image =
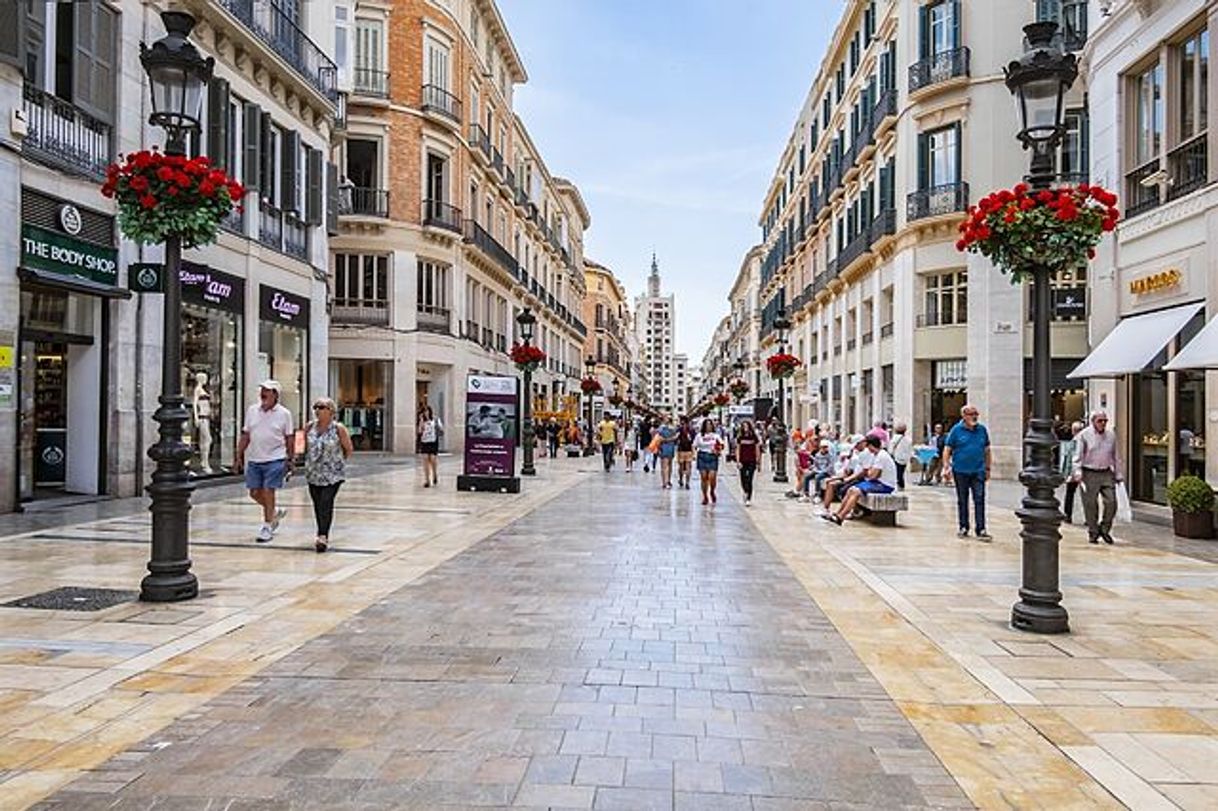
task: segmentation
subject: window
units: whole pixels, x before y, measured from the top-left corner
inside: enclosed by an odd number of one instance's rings
[[[959,0],[942,0],[922,7],[920,21],[921,26],[920,35],[921,57],[925,59],[941,55],[957,49],[959,40]]]
[[[384,38],[382,20],[360,19],[356,21],[353,86],[356,92],[382,96],[387,94],[387,75],[384,69],[384,57],[383,44]]]
[[[417,262],[417,294],[416,299],[419,313],[447,315],[450,305],[449,280],[450,270],[449,265],[422,260]]]
[[[349,37],[349,10],[345,5],[336,4],[334,8],[335,25],[334,44],[334,62],[345,77],[350,67],[350,55],[348,47]]]
[[[425,41],[426,58],[425,65],[426,70],[424,83],[446,90],[450,87],[449,71],[450,59],[450,53],[447,46],[429,37]]]
[[[1061,149],[1059,170],[1064,180],[1074,183],[1083,182],[1088,179],[1089,127],[1088,111],[1084,108],[1066,111],[1064,118],[1066,130]]]
[[[955,184],[959,182],[960,144],[960,134],[959,123],[949,127],[921,134],[920,138],[919,173],[919,187],[924,190]]]
[[[919,326],[959,325],[967,323],[967,270],[962,270],[957,272],[928,276],[925,280],[925,311]]]
[[[389,296],[388,269],[389,257],[384,255],[349,254],[338,253],[334,255],[335,267],[335,285],[333,293],[333,306],[337,308],[365,308],[384,309],[388,306]]]
[[[1208,109],[1207,99],[1208,87],[1208,31],[1204,29],[1177,46],[1176,51],[1181,82],[1179,100],[1179,142],[1187,141],[1206,130]]]
[[[1163,92],[1163,69],[1161,64],[1157,62],[1133,78],[1134,118],[1134,161],[1136,165],[1142,165],[1158,158],[1161,149],[1165,114],[1164,110],[1165,98]]]

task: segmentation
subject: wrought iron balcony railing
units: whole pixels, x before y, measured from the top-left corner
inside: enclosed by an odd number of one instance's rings
[[[933,311],[917,315],[916,326],[920,328],[925,327],[952,326],[967,325],[967,310],[962,310],[955,313],[945,313],[941,311]]]
[[[389,98],[389,78],[390,74],[386,71],[365,67],[356,66],[353,70],[353,92],[358,95],[379,98]]]
[[[383,299],[346,299],[336,298],[333,302],[330,314],[330,321],[335,324],[385,326],[389,325],[389,312],[388,301]]]
[[[959,181],[916,191],[909,194],[907,200],[907,220],[910,221],[964,211],[968,205],[969,190],[967,182]]]
[[[1208,147],[1207,132],[1202,133],[1183,143],[1168,153],[1168,199],[1171,200],[1189,193],[1206,184],[1208,168]]]
[[[28,131],[22,142],[22,153],[34,160],[68,172],[100,180],[104,179],[106,169],[114,157],[112,130],[111,126],[91,116],[73,105],[30,84],[25,84],[23,90],[23,105]]]
[[[515,278],[520,278],[520,269],[517,261],[506,248],[499,243],[493,236],[472,219],[465,219],[464,224],[464,240],[473,245],[484,253],[490,259]]]
[[[879,241],[882,237],[895,234],[896,230],[896,209],[887,209],[880,212],[873,220],[869,228],[869,238],[872,245]]]
[[[435,85],[425,84],[422,88],[422,108],[424,112],[434,112],[446,117],[455,122],[460,123],[462,116],[462,105],[460,99],[443,88]]]
[[[343,215],[353,215],[388,218],[389,196],[389,191],[385,189],[363,187],[348,186],[339,188],[339,213]]]
[[[289,63],[304,80],[331,102],[336,103],[338,98],[336,65],[299,27],[274,0],[217,0],[220,4],[236,17],[275,53]]]
[[[451,334],[451,314],[449,308],[423,304],[419,304],[417,308],[417,319],[418,329],[422,331],[447,335]]]
[[[422,221],[424,226],[433,226],[449,230],[458,234],[462,233],[462,210],[445,202],[428,199],[423,200]]]
[[[491,148],[489,138],[485,130],[477,123],[470,123],[469,128],[468,143],[475,151],[480,151],[487,160],[490,160]]]
[[[921,89],[959,77],[968,77],[970,72],[970,50],[966,47],[962,47],[929,56],[914,63],[909,69],[909,92],[913,93]]]
[[[1160,184],[1151,181],[1152,176],[1158,174],[1160,167],[1159,159],[1155,159],[1140,166],[1126,174],[1126,182],[1125,213],[1127,217],[1133,217],[1157,207],[1162,202],[1160,192]]]

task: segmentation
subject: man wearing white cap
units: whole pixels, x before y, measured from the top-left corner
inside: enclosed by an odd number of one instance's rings
[[[259,402],[247,408],[244,427],[238,444],[235,463],[238,469],[244,467],[245,481],[251,498],[263,508],[263,522],[255,539],[260,543],[269,542],[287,511],[276,508],[276,491],[281,488],[293,464],[294,427],[291,412],[279,402],[281,387],[277,381],[267,379],[259,385]]]

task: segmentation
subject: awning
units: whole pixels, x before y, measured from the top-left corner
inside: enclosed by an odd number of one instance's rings
[[[1105,377],[1117,377],[1141,372],[1198,311],[1204,306],[1204,302],[1196,302],[1140,315],[1125,317],[1115,327],[1101,342],[1068,376],[1074,379]]]
[[[1218,317],[1209,321],[1202,329],[1164,368],[1168,370],[1213,369],[1218,369]]]
[[[18,267],[18,276],[22,281],[36,285],[109,298],[131,298],[132,292],[126,289],[109,285],[72,275],[61,274],[39,269]]]

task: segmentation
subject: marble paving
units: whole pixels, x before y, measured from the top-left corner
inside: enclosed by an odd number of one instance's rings
[[[46,809],[228,808],[425,809],[483,807],[630,809],[790,809],[972,807],[956,782],[733,499],[704,509],[691,491],[660,492],[653,476],[597,473],[585,468],[580,483],[372,604],[105,762],[36,807]],[[152,691],[170,674],[158,674],[144,685]]]

